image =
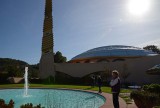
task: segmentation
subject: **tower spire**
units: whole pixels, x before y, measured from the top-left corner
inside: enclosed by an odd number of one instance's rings
[[[53,27],[52,14],[52,0],[46,0],[45,3],[45,14],[43,26],[43,30],[42,45],[42,50],[41,48],[42,53],[40,61],[39,69],[40,71],[40,75],[39,75],[41,79],[44,79],[51,76],[55,77],[54,62],[54,54],[53,45],[54,47],[53,40],[53,29],[52,31]]]
[[[53,27],[52,14],[52,0],[46,0],[45,7],[45,15],[43,27],[43,31],[42,46],[42,54],[49,53],[47,52],[52,52],[53,54],[53,30],[52,32]]]

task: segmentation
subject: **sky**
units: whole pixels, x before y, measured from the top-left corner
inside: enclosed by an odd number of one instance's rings
[[[126,45],[140,47],[142,48],[147,45],[156,45],[160,48],[160,16],[159,12],[160,8],[160,0],[140,0],[143,2],[136,2],[134,5],[133,0],[53,0],[53,21],[54,43],[54,52],[60,51],[69,60],[75,56],[88,50],[94,48],[103,46],[114,45]],[[43,29],[44,12],[45,0],[1,0],[0,3],[0,58],[9,58],[21,60],[25,61],[30,64],[35,64],[39,62],[41,55],[41,48]]]

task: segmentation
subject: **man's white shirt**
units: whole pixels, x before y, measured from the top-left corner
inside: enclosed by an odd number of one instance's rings
[[[112,79],[110,83],[110,86],[114,86],[118,83],[119,77],[115,78],[117,79]]]

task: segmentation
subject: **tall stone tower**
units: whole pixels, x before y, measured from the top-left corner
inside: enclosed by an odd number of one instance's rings
[[[45,15],[43,27],[43,31],[42,44],[42,53],[40,61],[39,70],[40,68],[40,75],[39,75],[41,79],[44,79],[50,76],[54,76],[53,77],[55,76],[54,63],[53,44],[54,46],[53,41],[52,21],[53,23],[52,18],[52,0],[46,0],[45,5]]]

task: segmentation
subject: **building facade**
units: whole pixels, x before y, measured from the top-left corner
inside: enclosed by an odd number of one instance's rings
[[[45,7],[45,14],[43,30],[42,45],[42,54],[41,56],[39,70],[40,68],[40,78],[43,79],[47,78],[50,76],[56,77],[56,72],[60,72],[69,75],[73,77],[77,77],[81,78],[88,75],[93,74],[98,72],[100,75],[107,74],[111,74],[111,71],[115,69],[119,71],[120,75],[121,78],[127,82],[132,83],[138,84],[155,83],[160,83],[160,77],[156,75],[150,75],[146,73],[146,71],[155,65],[160,64],[160,55],[157,54],[151,51],[149,51],[139,48],[131,46],[118,45],[106,46],[95,48],[87,51],[74,57],[67,63],[54,63],[54,52],[53,48],[54,44],[53,39],[53,34],[52,7],[52,0],[46,0]]]
[[[131,59],[127,59],[124,61],[109,62],[91,63],[60,63],[55,66],[56,71],[64,73],[74,77],[82,77],[86,76],[90,74],[93,74],[98,72],[103,75],[103,73],[111,74],[111,71],[116,69],[117,70],[119,71],[120,75],[120,76],[122,83],[125,81],[125,83],[135,84],[139,85],[151,83],[160,83],[160,76],[158,75],[153,75],[147,74],[147,72],[146,71],[152,67],[158,64],[160,64],[160,55],[157,55],[153,56],[146,56],[138,58]],[[109,80],[111,79],[108,76]]]

